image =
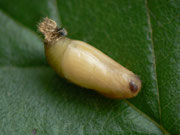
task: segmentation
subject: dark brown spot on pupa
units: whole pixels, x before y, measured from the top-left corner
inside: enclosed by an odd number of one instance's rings
[[[134,83],[136,82],[131,81],[129,84],[129,86],[130,90],[134,93],[138,90],[138,86]]]

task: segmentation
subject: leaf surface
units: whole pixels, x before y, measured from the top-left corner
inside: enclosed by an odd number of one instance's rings
[[[16,135],[30,135],[34,134],[45,135],[117,135],[122,134],[127,135],[131,134],[136,135],[143,135],[180,134],[180,69],[180,2],[174,0],[170,1],[158,0],[141,0],[137,1],[125,0],[114,0],[110,1],[100,0],[50,0],[39,1],[35,0],[30,1],[24,0],[0,0],[0,34],[0,104],[0,130],[3,135],[7,135],[11,134]],[[121,64],[140,76],[142,83],[142,89],[138,96],[132,99],[124,100],[113,100],[105,98],[95,92],[81,88],[57,76],[55,72],[50,68],[45,59],[42,38],[37,31],[37,24],[42,18],[47,16],[55,20],[61,27],[65,27],[69,33],[69,37],[87,42],[99,49]]]

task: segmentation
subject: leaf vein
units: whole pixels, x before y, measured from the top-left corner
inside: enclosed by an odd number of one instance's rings
[[[160,102],[159,89],[157,76],[156,61],[155,53],[154,48],[153,34],[151,20],[150,13],[150,9],[148,7],[148,0],[145,0],[145,4],[147,12],[147,19],[150,35],[151,41],[152,53],[153,61],[154,75],[156,79],[155,78],[157,90],[158,101],[159,109],[160,125],[161,123],[161,107]]]
[[[170,133],[163,127],[161,126],[163,125],[161,125],[154,120],[150,117],[140,110],[135,106],[128,101],[129,100],[124,100],[124,102],[125,102],[137,112],[139,113],[150,121],[162,130],[166,135],[170,135]]]

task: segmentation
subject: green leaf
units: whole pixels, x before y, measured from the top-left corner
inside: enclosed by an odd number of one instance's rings
[[[34,134],[43,135],[117,135],[121,134],[126,135],[143,135],[180,134],[180,49],[180,2],[176,0],[139,0],[137,1],[129,0],[47,0],[37,1],[39,0],[0,0],[0,7],[0,96],[0,133],[3,135],[30,135]],[[133,99],[123,100],[116,100],[108,99],[92,91],[81,88],[61,78],[50,68],[45,59],[42,38],[37,31],[37,23],[45,16],[52,18],[62,27],[64,27],[68,30],[70,38],[88,42],[140,76],[143,86],[139,95]]]

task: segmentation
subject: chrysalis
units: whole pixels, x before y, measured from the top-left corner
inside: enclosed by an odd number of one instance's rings
[[[66,30],[62,28],[58,28],[56,22],[46,17],[38,25],[39,31],[43,33],[45,38],[44,41],[45,54],[48,62],[52,67],[59,75],[80,86],[97,91],[97,92],[102,94],[107,97],[123,99],[124,98],[129,98],[133,97],[137,95],[141,88],[141,82],[139,78],[135,74],[124,67],[100,51],[94,47],[82,41],[74,40],[67,38],[67,34]]]

